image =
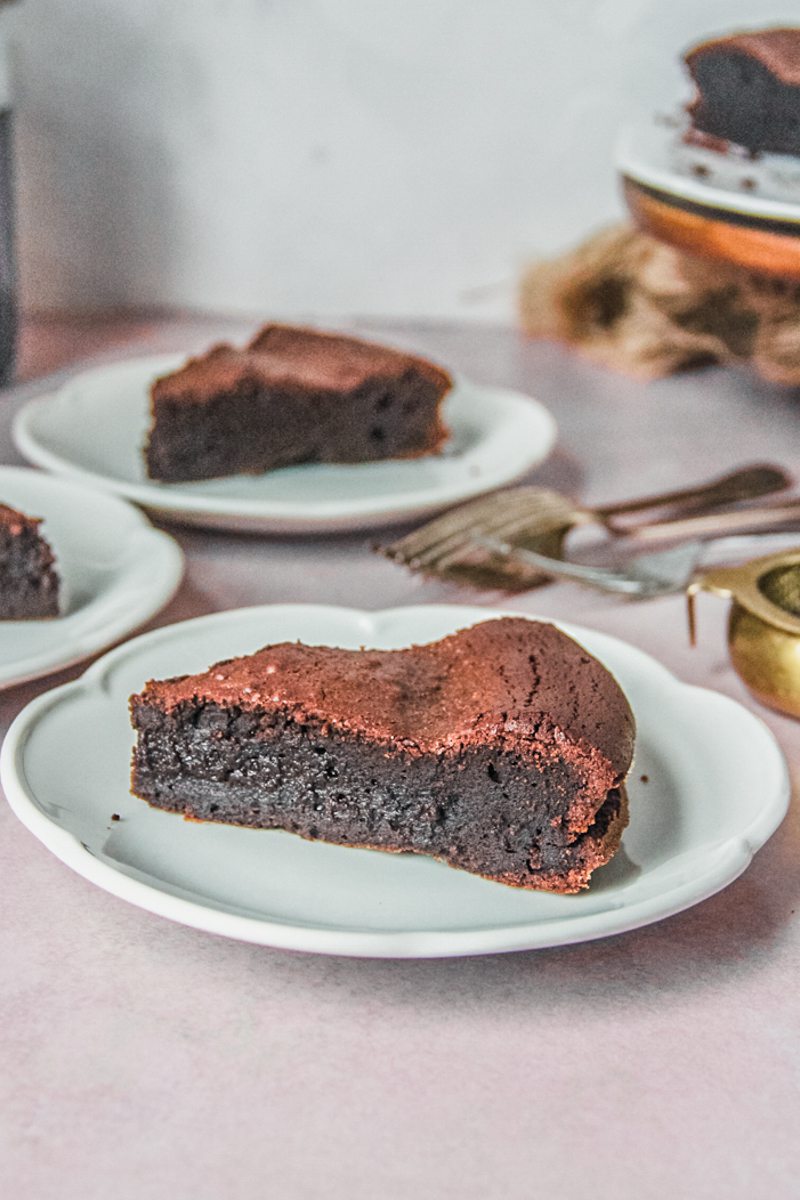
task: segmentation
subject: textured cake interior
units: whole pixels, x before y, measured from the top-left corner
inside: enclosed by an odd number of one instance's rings
[[[167,715],[141,708],[136,715],[140,739],[133,781],[135,792],[152,804],[199,819],[259,828],[276,828],[335,843],[428,854],[475,873],[513,883],[530,885],[549,876],[571,876],[569,883],[578,884],[614,851],[607,835],[620,835],[625,813],[620,789],[612,789],[588,830],[576,836],[565,823],[576,786],[575,774],[567,764],[555,764],[538,773],[514,754],[471,748],[449,757],[388,755],[381,747],[344,738],[318,727],[299,726],[285,716],[252,713],[208,704],[199,711],[184,708]]]
[[[138,738],[133,761],[133,791],[152,805],[199,819],[259,828],[280,828],[311,838],[349,845],[428,854],[477,874],[518,886],[573,892],[586,885],[592,870],[613,856],[628,816],[623,781],[632,753],[633,721],[618,685],[598,663],[553,627],[514,620],[489,622],[430,646],[390,652],[355,652],[282,644],[215,667],[204,675],[152,684],[130,702]],[[555,652],[565,653],[561,713],[541,712],[533,696],[557,688]],[[523,653],[511,668],[478,659],[474,654],[511,648]],[[611,706],[596,722],[574,714],[576,704],[605,703]],[[619,745],[614,744],[613,723],[620,723]]]
[[[440,392],[429,380],[411,375],[394,381],[372,380],[350,395],[301,394],[274,384],[266,389],[257,379],[245,377],[229,390],[206,401],[201,412],[180,401],[162,400],[157,423],[148,443],[147,464],[150,477],[174,481],[262,471],[303,463],[353,463],[416,455],[436,447],[438,440],[431,441],[431,425],[435,421]]]
[[[39,521],[0,504],[0,619],[13,620],[45,618],[57,616],[59,611],[59,581],[54,566],[54,557],[49,545],[38,531]]]
[[[239,473],[255,473],[301,463],[356,463],[435,452],[447,435],[439,414],[439,405],[451,382],[446,373],[424,360],[360,341],[270,325],[244,351],[223,345],[155,383],[152,394],[153,422],[144,452],[149,476],[166,481],[201,479]]]

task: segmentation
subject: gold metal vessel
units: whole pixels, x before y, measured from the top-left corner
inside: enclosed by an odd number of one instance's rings
[[[728,643],[733,666],[751,693],[763,704],[788,715],[800,718],[800,548],[755,559],[736,567],[711,569],[698,576],[687,589],[690,636],[694,645],[696,632],[694,598],[700,590],[732,598],[728,624]]]

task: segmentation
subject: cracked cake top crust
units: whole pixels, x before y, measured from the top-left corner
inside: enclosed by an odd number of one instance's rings
[[[32,533],[38,534],[43,518],[28,515],[4,503],[0,503],[0,527],[4,528],[10,535],[18,535],[24,530],[28,530]]]
[[[347,336],[322,332],[315,329],[269,323],[259,331],[246,348],[239,349],[227,344],[216,345],[205,354],[191,359],[179,370],[157,380],[153,387],[153,399],[184,400],[189,403],[202,403],[211,396],[234,389],[247,380],[289,388],[347,394],[376,380],[397,378],[408,372],[424,376],[445,392],[453,383],[447,372],[425,359],[388,347]]]
[[[736,53],[757,61],[780,82],[789,86],[800,86],[800,28],[784,27],[737,33],[710,39],[690,49],[684,56],[686,64],[691,68],[703,57],[715,52]]]
[[[316,724],[373,740],[409,754],[456,753],[470,745],[496,745],[532,758],[558,757],[574,763],[592,782],[595,797],[621,783],[631,766],[635,732],[634,718],[624,693],[612,675],[585,649],[553,625],[521,618],[501,618],[485,621],[433,643],[401,650],[350,650],[285,643],[265,647],[255,653],[216,664],[204,673],[148,683],[142,695],[132,699],[170,711],[184,704],[213,704],[247,711],[279,708],[297,722]]]

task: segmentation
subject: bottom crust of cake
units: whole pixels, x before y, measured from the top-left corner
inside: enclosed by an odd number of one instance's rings
[[[564,850],[562,866],[557,869],[551,865],[547,868],[522,872],[489,873],[460,861],[453,861],[445,854],[422,852],[427,857],[431,857],[457,870],[464,870],[487,880],[520,889],[546,891],[562,894],[575,894],[588,888],[593,872],[611,860],[619,848],[624,830],[629,820],[628,797],[623,787],[611,794],[592,827],[579,837]],[[293,833],[308,841],[320,841],[353,849],[371,850],[395,854],[412,854],[416,852],[403,846],[380,845],[343,839],[338,841],[333,835],[321,839],[296,828]],[[215,822],[214,816],[202,816],[183,810],[184,820],[201,824],[212,823],[239,824],[234,821]],[[238,827],[280,830],[281,826],[256,827],[247,822]],[[152,807],[164,807],[152,803]]]

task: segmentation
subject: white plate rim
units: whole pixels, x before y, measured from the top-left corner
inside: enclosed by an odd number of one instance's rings
[[[119,871],[95,857],[75,836],[58,825],[39,808],[25,781],[24,756],[28,736],[42,715],[82,689],[102,687],[103,678],[123,657],[135,655],[139,647],[170,639],[175,628],[203,628],[235,619],[238,615],[280,615],[301,609],[307,616],[336,614],[357,621],[400,619],[410,611],[463,612],[467,622],[511,615],[536,619],[529,613],[451,605],[418,605],[372,612],[340,606],[290,604],[257,606],[214,613],[150,631],[108,652],[81,676],[34,699],[14,721],[0,749],[0,781],[12,810],[27,828],[63,863],[106,891],[149,912],[202,931],[275,948],[350,957],[431,958],[500,953],[565,945],[623,933],[675,915],[721,891],[746,869],[753,856],[779,826],[787,811],[791,792],[788,766],[773,734],[761,719],[726,695],[684,683],[647,653],[617,638],[572,623],[552,622],[574,637],[589,634],[596,641],[620,644],[667,687],[681,689],[688,703],[694,695],[750,718],[752,734],[761,744],[771,800],[739,835],[709,849],[701,873],[661,893],[626,907],[540,922],[476,930],[359,931],[297,924],[242,915],[178,897]]]
[[[653,161],[648,156],[643,144],[654,137],[663,139],[675,133],[675,129],[660,126],[653,120],[631,122],[624,126],[617,139],[615,161],[618,172],[635,182],[654,189],[674,198],[688,201],[696,206],[753,218],[763,222],[775,221],[800,225],[800,204],[733,190],[702,182]]]
[[[100,364],[72,377],[60,389],[31,398],[17,411],[11,427],[14,444],[27,461],[58,475],[73,478],[106,493],[120,496],[168,518],[198,525],[276,533],[354,530],[415,519],[515,482],[542,463],[550,455],[556,443],[558,430],[554,416],[541,401],[516,389],[490,384],[482,384],[455,374],[453,394],[457,395],[457,387],[499,398],[507,411],[513,407],[536,435],[526,439],[531,451],[510,468],[496,469],[471,479],[443,484],[432,484],[413,492],[388,493],[377,498],[357,497],[316,501],[312,498],[300,505],[292,501],[239,499],[186,490],[179,484],[169,485],[132,481],[87,469],[41,441],[36,431],[36,417],[56,403],[86,376],[136,363],[165,363],[176,356],[146,355]]]
[[[51,486],[78,493],[97,504],[122,514],[135,531],[134,535],[152,567],[148,588],[130,601],[124,612],[115,619],[96,626],[77,643],[64,642],[64,648],[27,656],[11,664],[0,664],[0,691],[31,681],[75,665],[110,646],[137,629],[167,605],[177,592],[184,574],[184,558],[182,550],[172,536],[154,527],[141,511],[120,497],[104,493],[99,495],[96,490],[62,476],[54,476],[31,468],[1,465],[0,478],[16,475],[42,482],[45,487]]]

